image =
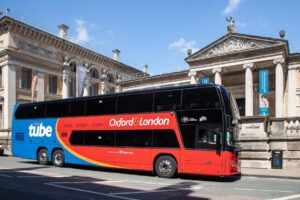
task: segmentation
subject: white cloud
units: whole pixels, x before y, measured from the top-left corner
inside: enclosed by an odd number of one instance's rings
[[[176,40],[169,45],[168,48],[170,50],[176,50],[185,54],[186,54],[188,49],[192,49],[193,52],[197,51],[196,47],[195,49],[196,41],[187,41],[183,38],[179,38],[181,39]]]
[[[223,10],[223,14],[230,14],[237,10],[241,1],[242,0],[229,0],[229,2],[225,9]]]
[[[74,19],[76,27],[75,29],[76,31],[76,35],[72,37],[70,37],[70,40],[76,43],[86,43],[90,41],[91,40],[91,36],[90,35],[85,21],[80,19],[75,19],[75,21]]]

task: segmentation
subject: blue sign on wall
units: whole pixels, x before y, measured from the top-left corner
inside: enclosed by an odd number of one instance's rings
[[[208,77],[204,77],[200,79],[200,83],[203,84],[209,84],[210,82],[210,78]]]
[[[268,94],[269,92],[269,71],[267,70],[260,70],[259,73],[259,94]]]
[[[267,107],[263,107],[265,108],[260,108],[259,111],[260,116],[268,116],[269,114],[269,108]]]
[[[259,113],[262,117],[263,116],[269,115],[269,103],[268,99],[269,87],[269,71],[267,70],[260,70],[259,73]]]

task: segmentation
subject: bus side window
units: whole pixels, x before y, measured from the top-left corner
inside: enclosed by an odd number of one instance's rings
[[[86,102],[85,115],[89,116],[90,115],[97,115],[114,114],[116,111],[116,97],[100,97],[102,98],[97,98],[87,99]]]
[[[47,108],[46,115],[48,117],[54,117],[52,118],[61,117],[65,117],[69,116],[69,102],[67,101],[63,102],[51,102],[47,104]]]
[[[175,91],[173,91],[159,92],[155,93],[155,101],[154,99],[155,104],[154,105],[155,109],[153,110],[158,111],[170,111],[177,110],[181,109],[181,91],[179,90]]]
[[[196,140],[196,148],[199,149],[216,149],[217,139],[217,137],[218,129],[209,128],[203,129],[205,128],[202,128],[198,130]]]
[[[82,116],[84,115],[85,105],[85,100],[74,100],[70,102],[70,112],[69,116]]]
[[[38,105],[31,105],[27,107],[26,119],[27,118],[44,118],[45,116],[45,104],[39,104],[41,105],[36,104]]]
[[[179,144],[175,133],[174,130],[153,130],[153,147],[162,148],[179,148]]]
[[[183,109],[189,110],[190,109],[199,109],[216,108],[220,108],[220,103],[217,91],[214,87],[211,87],[207,88],[200,88],[184,90],[183,93],[183,101],[182,106],[183,104]]]
[[[152,132],[151,130],[124,130],[122,131],[117,131],[116,134],[116,146],[121,147],[149,147],[151,146]]]
[[[86,131],[72,131],[72,133],[70,137],[70,144],[76,146],[76,145],[85,146],[114,146],[115,136],[115,131],[99,131],[90,130]]]
[[[144,94],[139,94],[129,95],[119,96],[118,99],[118,103],[117,110],[118,108],[118,113],[131,113],[148,112],[152,112],[153,104],[153,93],[148,93]]]

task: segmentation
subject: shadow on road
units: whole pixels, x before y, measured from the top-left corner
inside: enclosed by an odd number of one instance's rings
[[[164,200],[168,199],[203,200],[208,200],[208,198],[196,196],[196,198],[190,195],[197,190],[201,190],[201,186],[196,182],[187,181],[176,184],[165,185],[159,184],[155,185],[147,185],[147,183],[136,183],[133,181],[116,181],[79,176],[55,177],[43,173],[42,167],[29,167],[27,168],[20,168],[5,170],[0,170],[0,193],[1,199],[16,199],[21,200],[25,199],[38,200],[42,199],[46,200],[55,199],[70,199],[74,200],[81,199],[90,199],[113,200],[117,199],[132,200],[142,200],[147,199]],[[30,171],[35,172],[30,175]],[[40,170],[37,175],[37,170]]]

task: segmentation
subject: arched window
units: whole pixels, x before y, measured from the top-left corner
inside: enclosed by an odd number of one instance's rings
[[[99,73],[97,69],[93,68],[90,71],[90,75],[93,80],[92,81],[90,89],[90,94],[91,96],[98,95],[99,91]]]
[[[109,84],[110,83],[114,83],[114,78],[112,74],[109,74],[107,75],[108,79]]]
[[[99,73],[97,69],[91,69],[91,72],[90,73],[92,78],[97,79],[99,79]]]
[[[76,72],[76,62],[74,61],[70,63],[71,72],[77,73]]]

